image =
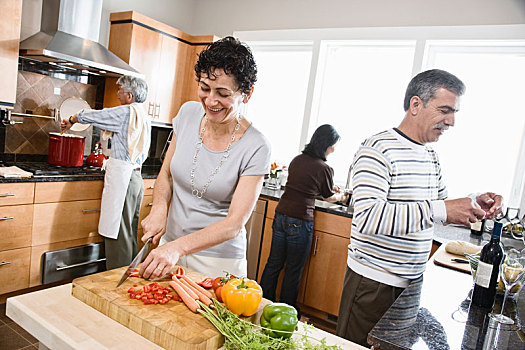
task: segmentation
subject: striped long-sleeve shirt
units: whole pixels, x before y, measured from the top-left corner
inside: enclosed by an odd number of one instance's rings
[[[442,179],[437,155],[430,147],[414,142],[395,129],[390,129],[364,140],[354,158],[352,175],[354,211],[347,264],[354,271],[368,278],[393,286],[406,287],[409,281],[419,277],[424,271],[431,250],[434,221],[433,207],[444,207],[443,201],[448,195]]]
[[[130,115],[130,105],[122,105],[116,107],[101,109],[103,110],[92,110],[79,112],[77,116],[79,123],[90,124],[101,129],[113,132],[112,141],[111,156],[120,160],[131,162],[131,159],[128,144],[128,131]],[[141,167],[148,155],[147,153],[141,153],[135,163],[137,165]],[[149,141],[151,135],[151,121],[149,116],[144,120],[147,125],[148,134],[146,136]],[[142,108],[141,104],[135,103],[136,108]]]

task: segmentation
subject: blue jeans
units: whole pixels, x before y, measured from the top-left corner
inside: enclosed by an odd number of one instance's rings
[[[276,297],[276,288],[279,275],[286,261],[286,267],[281,289],[280,301],[293,306],[297,309],[296,302],[303,269],[311,248],[313,232],[313,222],[306,221],[290,217],[276,212],[272,227],[272,238],[270,254],[261,279],[261,286],[263,290],[263,296],[268,299],[275,301]]]

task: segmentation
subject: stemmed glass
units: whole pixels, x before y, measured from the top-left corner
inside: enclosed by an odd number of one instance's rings
[[[489,316],[494,319],[498,322],[504,324],[514,324],[514,321],[510,318],[503,315],[505,304],[509,291],[515,286],[519,283],[523,283],[525,276],[525,256],[521,255],[517,257],[505,257],[503,263],[500,264],[500,276],[504,283],[505,287],[505,292],[502,305],[500,314],[489,313]]]

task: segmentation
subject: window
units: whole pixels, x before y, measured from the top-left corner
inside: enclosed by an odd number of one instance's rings
[[[523,93],[525,89],[525,42],[488,42],[456,41],[452,42],[431,41],[427,43],[427,59],[424,69],[438,68],[446,70],[458,76],[466,85],[466,94],[461,98],[460,112],[456,114],[455,126],[447,131],[434,146],[439,155],[450,197],[457,198],[468,193],[490,191],[502,194],[505,199],[505,204],[511,207],[519,207],[519,199],[522,191],[523,169],[517,175],[516,166],[525,163],[525,159],[519,159],[519,153],[525,126],[525,119],[522,106]]]
[[[319,125],[328,123],[333,125],[343,138],[335,151],[327,160],[335,171],[335,183],[344,186],[353,156],[363,140],[375,133],[399,124],[405,114],[402,106],[405,89],[412,76],[424,70],[432,68],[444,69],[458,76],[468,87],[461,101],[461,110],[456,116],[456,125],[445,133],[437,143],[432,144],[439,154],[443,169],[443,174],[451,198],[462,196],[472,192],[491,191],[501,193],[505,198],[505,206],[518,207],[525,213],[525,120],[520,103],[525,86],[525,25],[492,26],[361,28],[285,30],[239,32],[233,33],[253,48],[260,68],[258,90],[249,106],[249,116],[271,141],[274,152],[274,159],[286,163],[297,154]],[[267,103],[286,112],[268,113]]]
[[[248,42],[256,60],[258,71],[258,77],[252,97],[247,106],[247,116],[262,133],[268,138],[272,146],[272,160],[287,166],[292,159],[300,152],[300,139],[303,121],[312,52],[310,43],[283,43],[277,44],[253,43]]]
[[[309,135],[313,134],[317,126],[324,124],[332,124],[341,136],[341,140],[336,147],[336,151],[328,157],[328,162],[334,169],[334,182],[344,185],[347,179],[348,169],[359,146],[365,138],[381,131],[398,125],[404,116],[403,105],[404,91],[411,77],[415,46],[415,41],[406,42],[402,41],[377,42],[371,41],[328,41],[322,43],[319,73],[316,82],[317,96],[314,106],[315,127],[311,128]]]

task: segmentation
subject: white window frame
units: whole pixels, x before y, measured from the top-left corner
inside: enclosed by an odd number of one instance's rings
[[[309,41],[313,42],[312,58],[308,88],[300,142],[300,150],[306,144],[309,133],[315,126],[316,111],[315,107],[316,80],[318,73],[322,43],[323,41],[346,40],[416,40],[416,50],[413,65],[412,76],[422,71],[425,60],[427,41],[452,41],[467,40],[471,41],[478,40],[487,41],[491,40],[500,42],[504,45],[504,40],[508,43],[525,40],[525,25],[519,24],[515,25],[490,25],[468,26],[454,26],[386,27],[346,28],[332,29],[306,29],[284,30],[250,31],[237,31],[232,34],[242,41],[252,42],[257,41],[276,43],[288,41]],[[522,134],[521,144],[513,184],[513,193],[521,193],[519,197],[521,215],[525,214],[525,128]]]

